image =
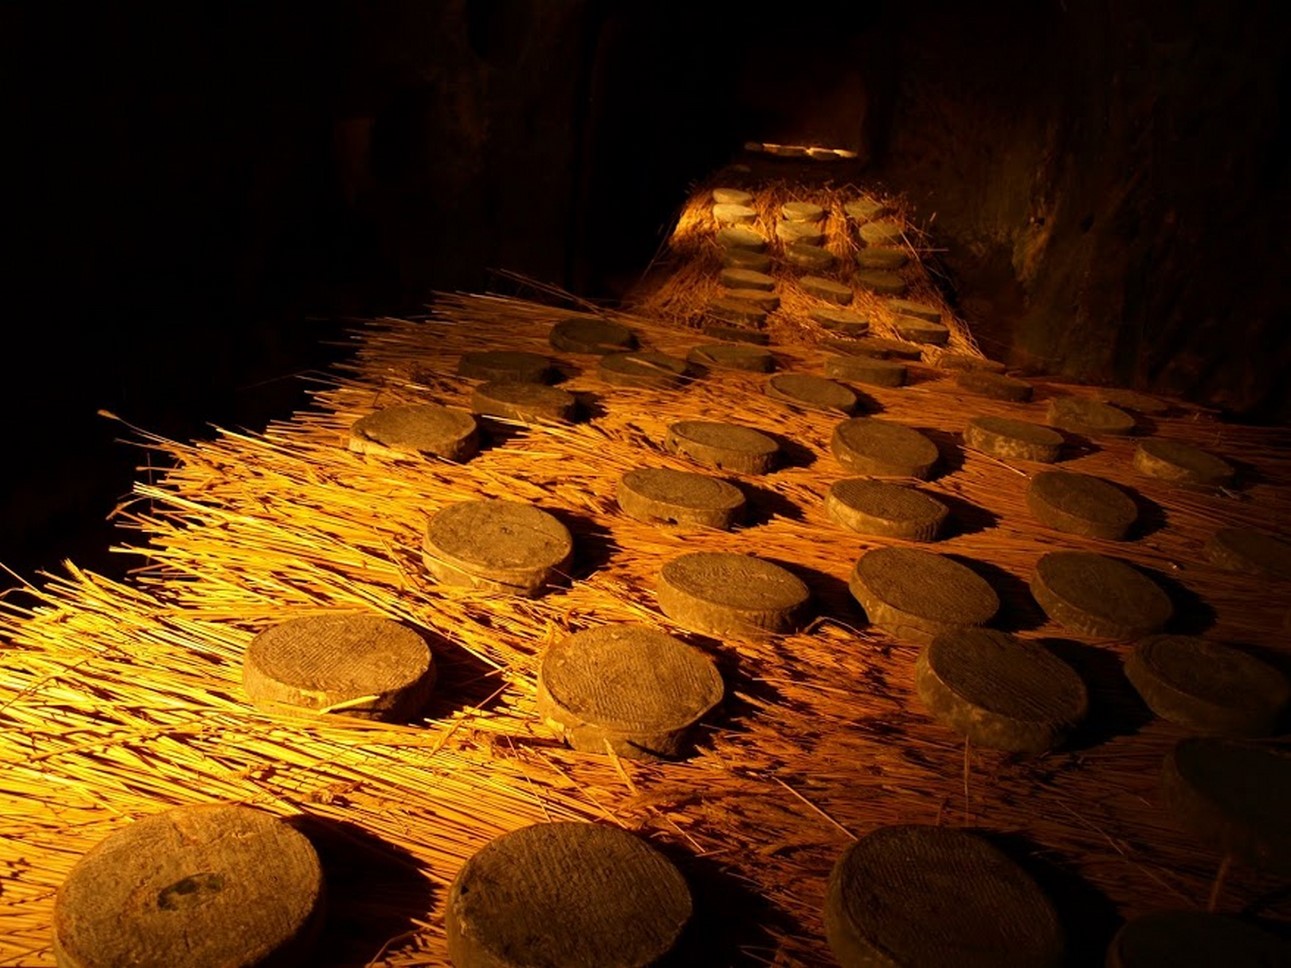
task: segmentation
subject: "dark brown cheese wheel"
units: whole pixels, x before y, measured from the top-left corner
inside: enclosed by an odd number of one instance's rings
[[[907,369],[905,365],[889,360],[865,356],[839,356],[827,358],[824,362],[824,372],[830,377],[873,386],[896,387],[904,385],[907,378]]]
[[[939,635],[922,651],[916,663],[915,679],[917,692],[934,718],[967,738],[973,745],[1015,752],[1043,753],[1060,746],[1082,721],[1088,712],[1088,693],[1080,675],[1041,644],[1024,641],[995,630],[968,627]]]
[[[707,314],[716,319],[730,323],[750,325],[760,325],[765,322],[767,314],[766,309],[744,300],[725,296],[709,301],[707,308]]]
[[[828,379],[806,374],[787,373],[775,376],[768,381],[765,390],[767,396],[806,409],[851,415],[859,405],[859,397],[851,389]]]
[[[694,552],[672,559],[661,568],[657,586],[658,604],[663,613],[685,628],[712,636],[760,637],[770,633],[788,633],[797,630],[806,619],[810,596],[807,586],[797,577],[782,567],[749,555],[715,552]]]
[[[831,439],[831,452],[844,468],[864,475],[908,477],[928,480],[939,457],[936,445],[922,434],[905,426],[873,418],[859,417],[844,421],[836,427]]]
[[[549,334],[549,342],[553,347],[567,352],[600,355],[633,350],[637,345],[637,339],[632,330],[625,326],[606,320],[582,318],[568,318],[555,324]]]
[[[1222,568],[1279,578],[1291,578],[1291,543],[1268,534],[1252,530],[1239,528],[1224,528],[1215,532],[1206,542],[1204,550],[1210,561]]]
[[[449,505],[431,516],[423,541],[423,560],[429,571],[444,584],[463,585],[498,593],[532,596],[558,580],[567,568],[573,552],[573,539],[567,528],[552,515],[530,505],[502,500],[476,500]]]
[[[782,218],[789,221],[819,222],[825,218],[826,213],[824,208],[817,204],[803,201],[796,201],[783,204],[781,210]]]
[[[886,547],[870,551],[861,556],[850,576],[849,588],[866,613],[870,623],[905,641],[925,645],[937,635],[964,627],[983,625],[993,619],[1000,607],[999,598],[988,582],[968,567],[946,556],[921,550],[897,547]]]
[[[810,222],[788,221],[783,220],[776,223],[775,232],[778,238],[787,244],[804,244],[818,246],[822,245],[824,240],[824,232],[820,223]]]
[[[720,187],[712,190],[711,195],[713,202],[717,204],[726,204],[749,205],[753,200],[753,196],[750,192],[738,189],[726,187]]]
[[[745,205],[726,203],[719,203],[712,206],[712,213],[714,220],[723,225],[751,225],[757,221],[757,213],[755,209]]]
[[[681,756],[690,729],[722,700],[725,685],[710,657],[668,635],[643,626],[609,625],[577,633],[547,649],[538,675],[537,710],[540,717],[578,751],[602,753],[608,749],[625,758],[646,760]]]
[[[894,212],[892,208],[884,202],[868,197],[864,197],[847,202],[844,206],[844,210],[848,217],[857,222],[865,222],[886,217]]]
[[[940,308],[929,304],[916,301],[900,299],[890,299],[887,305],[894,315],[912,317],[932,322],[941,322],[942,314]]]
[[[551,360],[538,354],[519,351],[477,351],[463,354],[460,358],[457,371],[460,376],[485,381],[500,381],[504,380],[541,383],[550,383],[554,374]]]
[[[911,342],[942,346],[948,344],[950,333],[949,328],[940,323],[928,321],[915,317],[898,317],[893,322],[893,328],[898,336]]]
[[[613,354],[602,357],[598,365],[598,375],[604,381],[617,386],[653,389],[674,389],[683,385],[689,377],[689,369],[685,360],[659,353],[643,351],[633,353]]]
[[[1181,740],[1165,758],[1162,779],[1163,801],[1187,829],[1223,854],[1231,855],[1251,865],[1284,876],[1291,875],[1291,751],[1285,744],[1228,738],[1196,737]]]
[[[1087,635],[1124,640],[1159,632],[1171,618],[1173,610],[1169,597],[1158,585],[1138,570],[1117,559],[1090,552],[1059,551],[1045,554],[1037,561],[1030,585],[1034,597],[1049,617],[1062,626]]]
[[[772,265],[771,257],[763,252],[740,248],[726,248],[721,255],[721,262],[723,266],[730,268],[736,268],[760,272],[766,272]]]
[[[570,421],[574,419],[577,408],[577,400],[572,394],[558,388],[530,383],[504,381],[483,383],[472,391],[471,409],[477,414],[504,418],[524,423],[547,421]]]
[[[1051,463],[1057,460],[1064,440],[1063,436],[1049,428],[1028,422],[993,416],[977,416],[969,420],[964,433],[965,444],[972,449],[1004,459],[1020,459],[1045,463]]]
[[[700,526],[728,530],[742,518],[746,502],[742,491],[728,482],[702,474],[663,468],[639,468],[628,472],[620,479],[617,491],[618,504],[629,517],[649,523],[663,523]]]
[[[945,827],[901,825],[879,828],[845,849],[828,879],[824,914],[825,934],[841,968],[1059,968],[1064,962],[1064,936],[1056,910],[1029,875],[999,850],[976,834]]]
[[[846,286],[827,278],[809,275],[799,278],[799,284],[808,294],[835,304],[846,305],[853,301],[854,295],[850,287]]]
[[[766,239],[754,230],[743,226],[729,226],[718,231],[716,239],[720,247],[731,249],[741,249],[756,252],[762,252],[766,246]]]
[[[285,706],[317,711],[341,711],[348,715],[391,721],[407,721],[425,706],[435,682],[435,669],[429,648],[421,636],[397,622],[377,616],[350,614],[310,616],[286,621],[262,631],[251,642],[245,654],[242,672],[244,690],[255,705],[270,708]]]
[[[727,423],[704,421],[680,421],[669,426],[665,442],[666,449],[673,453],[682,454],[702,464],[724,470],[750,474],[766,474],[777,466],[780,456],[780,446],[774,439],[765,434],[747,427]]]
[[[780,298],[777,294],[759,289],[753,288],[749,289],[726,289],[723,298],[736,300],[757,307],[764,312],[769,312],[778,308],[780,304]]]
[[[956,375],[956,384],[963,389],[995,399],[1013,402],[1025,402],[1031,399],[1033,391],[1032,385],[1024,380],[1013,378],[981,369],[964,369]]]
[[[784,259],[794,266],[816,272],[822,271],[830,268],[836,261],[834,254],[819,246],[800,242],[786,245],[784,249]]]
[[[1125,659],[1125,673],[1151,711],[1162,718],[1182,725],[1199,734],[1251,737],[1269,736],[1277,729],[1291,701],[1291,686],[1277,669],[1236,648],[1196,637],[1160,635],[1142,639]]]
[[[915,361],[921,360],[922,352],[918,345],[907,342],[877,337],[869,337],[842,341],[834,341],[825,343],[829,348],[841,351],[853,356],[867,356],[878,359],[894,358]]]
[[[909,487],[861,478],[849,478],[833,483],[826,497],[825,511],[833,521],[858,533],[917,541],[932,541],[936,539],[949,513],[948,508],[935,498]]]
[[[908,255],[904,249],[889,247],[865,247],[857,251],[856,260],[858,267],[862,269],[881,270],[893,270],[901,268],[908,262]]]
[[[770,344],[770,335],[764,331],[740,326],[725,325],[718,323],[708,323],[703,328],[704,335],[714,339],[723,340],[737,341],[764,346]]]
[[[1101,391],[1099,395],[1104,402],[1116,407],[1149,416],[1158,416],[1167,414],[1171,408],[1169,403],[1149,395],[1126,389],[1113,388]]]
[[[776,282],[775,278],[763,272],[751,269],[735,267],[723,269],[719,277],[721,284],[726,287],[733,289],[741,289],[769,291],[775,290]]]
[[[1027,505],[1033,515],[1047,526],[1070,533],[1109,540],[1122,540],[1137,520],[1138,512],[1135,502],[1120,488],[1099,478],[1083,474],[1054,470],[1040,472],[1032,476],[1026,492]]]
[[[852,336],[863,336],[868,333],[871,325],[869,319],[856,311],[831,306],[814,308],[809,315],[811,319],[825,329],[846,334]]]
[[[992,373],[1003,374],[1006,369],[1005,364],[984,358],[964,354],[942,353],[936,362],[937,366],[943,369],[958,371],[971,370],[978,370]]]
[[[1125,924],[1113,939],[1106,955],[1106,968],[1218,968],[1268,968],[1291,965],[1291,946],[1274,934],[1232,917],[1198,911],[1180,910],[1156,912],[1139,917]]]
[[[1135,421],[1130,415],[1118,409],[1094,400],[1078,397],[1055,397],[1048,402],[1047,422],[1052,426],[1078,433],[1090,435],[1110,434],[1118,435],[1131,433],[1135,427]]]
[[[477,423],[470,414],[434,404],[393,406],[361,417],[351,428],[347,449],[359,453],[406,453],[438,456],[451,461],[466,461],[478,452],[479,443]]]
[[[903,227],[900,222],[889,220],[875,220],[866,222],[860,225],[859,232],[861,239],[869,246],[883,246],[900,245],[903,241]]]
[[[891,295],[901,295],[907,290],[907,284],[903,278],[895,272],[879,269],[862,269],[855,274],[854,280],[857,285],[873,292]]]
[[[589,968],[614,965],[618,968],[649,968],[670,954],[692,914],[692,901],[685,880],[673,864],[646,842],[618,828],[588,823],[545,823],[522,828],[494,839],[465,863],[449,888],[445,918],[449,956],[455,968]]]
[[[1195,447],[1175,441],[1154,438],[1140,441],[1133,456],[1133,466],[1143,474],[1178,483],[1218,486],[1230,483],[1235,475],[1234,468],[1221,458]]]
[[[776,366],[775,356],[768,350],[752,346],[724,344],[697,345],[688,354],[687,358],[689,362],[706,367],[766,373],[773,371]]]
[[[321,862],[307,839],[286,821],[247,806],[203,805],[177,808],[130,823],[98,844],[77,862],[59,888],[53,909],[53,948],[59,968],[119,968],[123,966],[183,966],[187,968],[289,968],[313,964],[312,951],[324,914],[324,886]]]

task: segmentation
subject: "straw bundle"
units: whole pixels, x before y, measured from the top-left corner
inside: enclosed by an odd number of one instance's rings
[[[553,353],[545,334],[567,311],[513,298],[443,296],[431,321],[377,320],[355,334],[356,357],[315,394],[316,408],[254,434],[228,431],[191,445],[142,434],[142,443],[174,461],[158,482],[142,483],[119,517],[139,533],[144,559],[127,587],[75,570],[0,613],[0,635],[13,643],[0,656],[0,799],[11,822],[0,838],[0,964],[50,964],[48,929],[53,890],[80,854],[125,821],[179,803],[218,800],[254,803],[337,831],[378,886],[338,898],[322,964],[444,965],[443,889],[466,859],[495,834],[543,819],[601,820],[636,830],[672,851],[701,898],[693,964],[827,964],[820,914],[828,869],[848,839],[895,821],[976,825],[1019,839],[1092,951],[1107,938],[1084,893],[1096,889],[1125,917],[1163,906],[1204,905],[1219,859],[1178,829],[1157,805],[1156,773],[1179,728],[1141,721],[1118,671],[1123,645],[1086,641],[1064,647],[1094,693],[1094,730],[1071,751],[1028,760],[972,749],[924,715],[913,688],[915,648],[868,629],[843,584],[858,554],[892,542],[843,531],[823,513],[824,494],[845,473],[828,453],[835,418],[792,410],[762,395],[763,375],[718,370],[676,392],[603,385],[586,359]],[[999,624],[1029,638],[1056,634],[1024,589],[1036,559],[1050,549],[1101,550],[1152,568],[1215,610],[1212,635],[1277,649],[1286,606],[1268,587],[1205,565],[1199,550],[1215,526],[1276,520],[1287,513],[1291,468],[1284,434],[1226,427],[1200,412],[1159,420],[1158,433],[1214,450],[1262,473],[1241,492],[1183,491],[1135,473],[1132,438],[1101,441],[1065,466],[1130,485],[1159,507],[1139,541],[1119,544],[1047,530],[1030,518],[1023,499],[1029,469],[960,450],[957,438],[970,415],[988,413],[1041,421],[1049,396],[1083,390],[1039,383],[1034,403],[1005,403],[966,395],[944,373],[916,366],[911,387],[865,389],[882,417],[925,430],[943,447],[947,472],[922,487],[951,504],[956,525],[937,549],[982,562],[1006,605]],[[700,730],[697,755],[683,763],[644,764],[565,749],[534,717],[535,673],[545,645],[561,635],[615,620],[640,622],[673,633],[715,656],[728,684],[727,708]],[[336,717],[290,717],[253,710],[239,691],[240,655],[254,633],[278,619],[339,608],[370,610],[429,631],[442,678],[424,723],[404,728]],[[558,357],[570,391],[593,398],[591,423],[505,428],[468,464],[348,452],[347,427],[377,406],[430,401],[464,407],[471,383],[453,375],[460,354],[489,347],[526,350]],[[728,418],[791,442],[786,468],[751,480],[753,522],[734,533],[657,529],[619,514],[613,494],[620,474],[641,465],[694,469],[662,449],[669,422]],[[578,543],[568,586],[534,600],[499,599],[438,586],[422,571],[419,540],[428,515],[451,502],[497,496],[536,504],[564,519]],[[758,642],[715,642],[678,629],[655,608],[653,576],[672,555],[701,550],[750,552],[796,568],[816,591],[819,619],[801,633]],[[1291,918],[1272,878],[1235,868],[1224,894],[1224,906]],[[632,314],[610,313],[655,349],[683,357],[697,335]],[[803,340],[775,348],[785,368],[820,373],[823,351]],[[701,245],[677,272],[716,277]],[[781,326],[811,333],[792,301]],[[759,194],[763,216],[784,192]]]

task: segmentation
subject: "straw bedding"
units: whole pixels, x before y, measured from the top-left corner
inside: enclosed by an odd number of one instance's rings
[[[1220,861],[1159,809],[1156,785],[1161,759],[1183,730],[1146,717],[1118,671],[1126,646],[1071,637],[1048,625],[1024,587],[1038,556],[1054,549],[1096,550],[1130,559],[1164,578],[1181,607],[1174,627],[1281,653],[1287,588],[1210,567],[1200,549],[1216,526],[1286,521],[1291,459],[1285,432],[1230,427],[1195,409],[1156,420],[1155,432],[1213,450],[1247,469],[1241,491],[1183,491],[1134,472],[1132,438],[1078,443],[1063,467],[1126,483],[1155,506],[1138,541],[1083,539],[1039,526],[1024,506],[1029,465],[1011,465],[961,449],[959,435],[972,414],[1042,420],[1048,398],[1082,390],[1040,381],[1027,405],[988,400],[962,392],[949,373],[916,365],[908,388],[864,388],[871,413],[926,431],[943,449],[944,471],[924,488],[952,505],[952,527],[935,549],[979,562],[1006,605],[998,625],[1029,638],[1062,635],[1061,653],[1087,678],[1093,699],[1092,725],[1066,752],[1028,759],[970,748],[922,712],[913,687],[916,648],[869,630],[846,590],[847,573],[863,550],[901,542],[847,533],[824,514],[827,488],[846,474],[828,453],[835,417],[792,410],[760,393],[765,375],[717,370],[677,392],[614,388],[596,379],[594,360],[552,351],[545,334],[568,311],[517,298],[442,296],[430,321],[378,319],[354,334],[354,360],[323,383],[313,408],[255,434],[221,430],[212,441],[181,444],[132,430],[135,440],[174,463],[119,510],[139,565],[124,586],[75,568],[5,602],[0,625],[0,801],[0,964],[49,965],[52,894],[81,853],[130,820],[180,803],[246,802],[298,819],[333,864],[332,918],[318,964],[447,965],[443,923],[445,889],[466,859],[497,834],[545,819],[615,823],[650,838],[678,862],[696,893],[698,926],[686,964],[829,964],[821,918],[827,871],[848,840],[891,822],[977,826],[1001,836],[1055,894],[1079,953],[1095,964],[1117,919],[1164,907],[1204,906]],[[695,755],[680,763],[644,764],[565,749],[534,715],[537,665],[546,645],[563,635],[616,620],[639,622],[676,634],[714,656],[729,685],[726,706],[699,731]],[[427,629],[441,677],[424,723],[404,727],[336,717],[293,717],[255,711],[240,691],[240,656],[255,632],[283,618],[360,608]],[[585,397],[595,419],[578,425],[504,426],[468,464],[346,451],[348,426],[377,406],[430,401],[466,407],[472,383],[453,375],[461,353],[497,347],[546,353],[562,362],[566,388]],[[748,479],[754,519],[736,532],[658,529],[620,514],[613,495],[618,477],[638,465],[697,470],[662,447],[669,422],[721,418],[776,434],[789,445],[789,465],[772,475]],[[562,518],[578,544],[567,586],[534,600],[502,599],[436,586],[420,565],[420,538],[428,515],[451,502],[485,496],[530,502]],[[750,552],[792,567],[814,588],[817,619],[801,633],[758,642],[716,642],[674,627],[656,608],[653,577],[672,555],[702,550]],[[703,195],[688,204],[660,274],[631,312],[604,313],[633,327],[650,348],[683,357],[696,342],[694,308],[718,276]],[[772,323],[783,368],[820,373],[823,354],[805,311],[811,299],[783,280],[784,308]],[[1220,907],[1291,920],[1291,904],[1277,879],[1234,865]],[[801,192],[831,209],[829,246],[843,251],[841,192]],[[794,193],[782,185],[755,197],[765,219]],[[953,352],[977,352],[963,323],[951,319]]]

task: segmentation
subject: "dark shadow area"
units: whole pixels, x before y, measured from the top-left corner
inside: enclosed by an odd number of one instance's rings
[[[756,527],[767,523],[777,516],[796,521],[802,520],[803,512],[799,506],[771,488],[753,484],[746,480],[727,480],[742,491],[746,500],[745,513],[740,528]]]
[[[963,498],[940,491],[928,491],[929,495],[947,506],[950,510],[941,539],[983,532],[998,525],[999,519],[998,515],[986,508],[972,503]]]
[[[953,474],[962,469],[964,462],[964,448],[962,434],[928,427],[916,427],[915,429],[934,443],[938,451],[938,461],[932,470],[931,479],[937,479]]]
[[[1089,437],[1070,430],[1050,427],[1064,437],[1064,442],[1060,450],[1058,464],[1062,464],[1097,453],[1100,449]],[[1043,419],[1035,422],[1043,424]]]
[[[457,713],[469,708],[489,709],[495,701],[499,690],[505,685],[498,670],[479,659],[467,650],[417,627],[418,632],[430,640],[437,673],[435,686],[427,704],[418,715],[417,719],[445,720]]]
[[[807,468],[816,463],[818,456],[813,449],[778,433],[760,429],[759,431],[775,440],[780,447],[781,459],[777,468]]]
[[[587,518],[562,508],[546,507],[541,509],[554,517],[570,531],[574,541],[573,560],[567,577],[574,582],[586,578],[609,562],[620,549],[613,539],[610,531]]]
[[[1062,638],[1043,638],[1038,641],[1073,668],[1085,683],[1089,697],[1089,711],[1084,721],[1065,743],[1063,749],[1079,750],[1099,745],[1118,736],[1135,734],[1155,718],[1124,673],[1122,659],[1117,652]]]
[[[1210,452],[1221,458],[1233,467],[1235,472],[1233,481],[1221,489],[1243,493],[1258,485],[1270,483],[1267,476],[1259,466],[1250,462],[1236,459],[1217,449],[1211,449]]]
[[[435,888],[411,854],[384,841],[355,824],[305,814],[288,821],[310,840],[320,857],[327,893],[325,921],[311,964],[341,968],[367,964],[399,949],[399,939],[418,930],[418,924],[429,920],[435,901]]]
[[[1167,526],[1167,515],[1161,505],[1142,494],[1139,490],[1120,483],[1109,482],[1130,497],[1137,509],[1138,515],[1127,534],[1127,540],[1132,541],[1144,538],[1156,533]]]
[[[996,619],[989,624],[1005,632],[1015,632],[1040,628],[1048,619],[1033,597],[1026,581],[989,562],[956,554],[950,554],[945,556],[970,569],[990,584],[1000,599],[1001,607]]]
[[[800,578],[810,589],[812,596],[812,621],[826,617],[859,628],[869,624],[862,608],[852,595],[847,581],[799,564],[774,558],[763,558]]]
[[[575,422],[593,422],[606,416],[609,411],[602,401],[599,395],[589,391],[578,391],[573,394],[576,400]]]
[[[1166,626],[1166,631],[1177,634],[1200,635],[1217,621],[1217,614],[1214,607],[1180,581],[1154,569],[1133,565],[1136,569],[1154,581],[1170,598],[1173,608],[1173,614]]]

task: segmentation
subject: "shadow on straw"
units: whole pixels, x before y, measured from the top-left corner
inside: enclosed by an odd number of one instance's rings
[[[1177,580],[1157,570],[1136,565],[1139,571],[1155,582],[1169,597],[1173,606],[1173,615],[1166,627],[1166,631],[1181,634],[1198,635],[1215,624],[1217,617],[1215,609],[1198,594]]]
[[[431,644],[437,671],[437,681],[427,704],[417,715],[417,719],[446,720],[465,710],[488,710],[497,702],[499,691],[504,684],[499,671],[464,649],[447,640],[437,639]]]
[[[745,495],[746,502],[744,528],[765,524],[777,517],[798,521],[804,517],[800,507],[774,490],[744,481],[732,481]]]
[[[933,442],[938,452],[938,460],[929,479],[935,479],[950,475],[962,469],[965,460],[961,445],[962,439],[960,434],[953,433],[935,428],[915,427],[918,432]]]
[[[312,842],[322,862],[327,894],[327,911],[324,926],[315,950],[318,965],[343,966],[368,963],[384,953],[396,950],[396,945],[386,950],[392,939],[412,935],[430,916],[434,903],[434,889],[413,855],[384,841],[355,824],[305,814],[289,821]]]
[[[1119,483],[1109,482],[1125,493],[1136,505],[1138,516],[1127,535],[1127,540],[1135,540],[1152,535],[1166,526],[1167,520],[1164,509],[1156,502],[1148,498],[1136,489]]]
[[[1026,581],[992,563],[956,554],[950,554],[945,556],[972,570],[990,584],[1000,599],[1001,609],[992,626],[1006,632],[1014,632],[1039,628],[1049,620],[1035,600]]]
[[[1135,734],[1155,718],[1124,674],[1122,659],[1117,652],[1062,638],[1043,638],[1037,641],[1073,668],[1085,683],[1089,697],[1089,711],[1084,721],[1063,746],[1068,750],[1079,750],[1099,745],[1118,736]]]
[[[956,496],[943,492],[936,492],[931,495],[950,509],[950,513],[945,533],[941,535],[942,539],[983,532],[998,525],[999,517],[994,512]]]
[[[613,540],[611,532],[606,528],[585,517],[561,508],[548,506],[542,509],[554,517],[569,530],[574,540],[574,555],[567,575],[571,581],[578,581],[588,577],[608,563],[620,550],[620,546]]]
[[[810,607],[812,619],[828,617],[853,627],[861,627],[868,623],[864,613],[851,593],[846,580],[797,563],[774,558],[765,559],[783,568],[800,578],[811,590],[812,600]]]

